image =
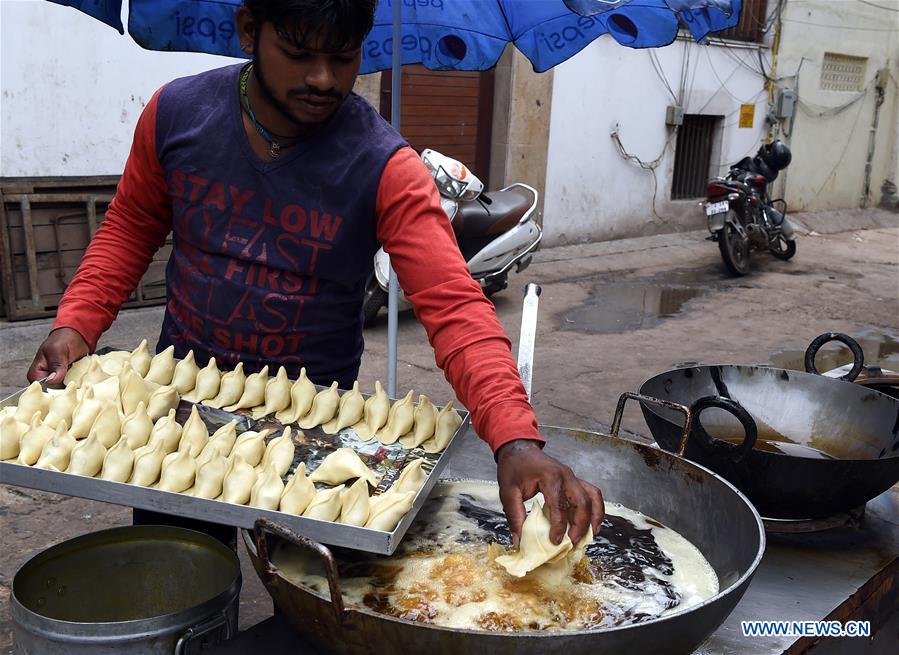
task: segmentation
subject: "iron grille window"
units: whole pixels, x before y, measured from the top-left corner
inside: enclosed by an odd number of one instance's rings
[[[705,115],[685,115],[677,136],[671,198],[673,200],[699,198],[705,195],[706,184],[710,174],[712,152],[720,121],[722,117]]]
[[[749,42],[760,42],[766,17],[767,0],[743,0],[742,10],[738,24],[730,29],[715,33],[715,36],[726,39]]]

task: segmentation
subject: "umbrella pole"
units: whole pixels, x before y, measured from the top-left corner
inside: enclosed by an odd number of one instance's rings
[[[397,277],[391,263],[389,270],[388,299],[388,345],[387,354],[388,362],[387,381],[389,397],[396,398],[397,372],[398,283]],[[400,125],[401,77],[402,73],[401,57],[402,23],[402,2],[395,0],[392,7],[393,11],[392,67],[391,110],[392,125],[399,133]]]

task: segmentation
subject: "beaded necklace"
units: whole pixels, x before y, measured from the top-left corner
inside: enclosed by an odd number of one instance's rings
[[[284,144],[275,140],[275,136],[285,139],[290,139],[295,137],[284,137],[280,135],[275,135],[264,127],[257,119],[251,107],[247,91],[247,83],[253,66],[251,62],[242,70],[240,81],[240,92],[244,107],[255,128],[258,133],[270,146],[269,153],[272,158],[276,159],[281,155],[281,151]]]

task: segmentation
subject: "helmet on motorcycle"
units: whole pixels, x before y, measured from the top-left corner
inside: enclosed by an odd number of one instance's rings
[[[763,145],[758,152],[758,156],[768,167],[774,171],[779,171],[784,169],[790,164],[792,156],[789,147],[780,140],[776,140],[771,143]]]

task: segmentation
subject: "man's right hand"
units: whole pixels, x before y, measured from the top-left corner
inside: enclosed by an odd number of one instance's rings
[[[27,379],[32,382],[46,377],[48,383],[55,384],[62,382],[71,364],[90,353],[90,349],[87,343],[80,333],[71,328],[60,328],[51,332],[39,348],[27,374]]]

